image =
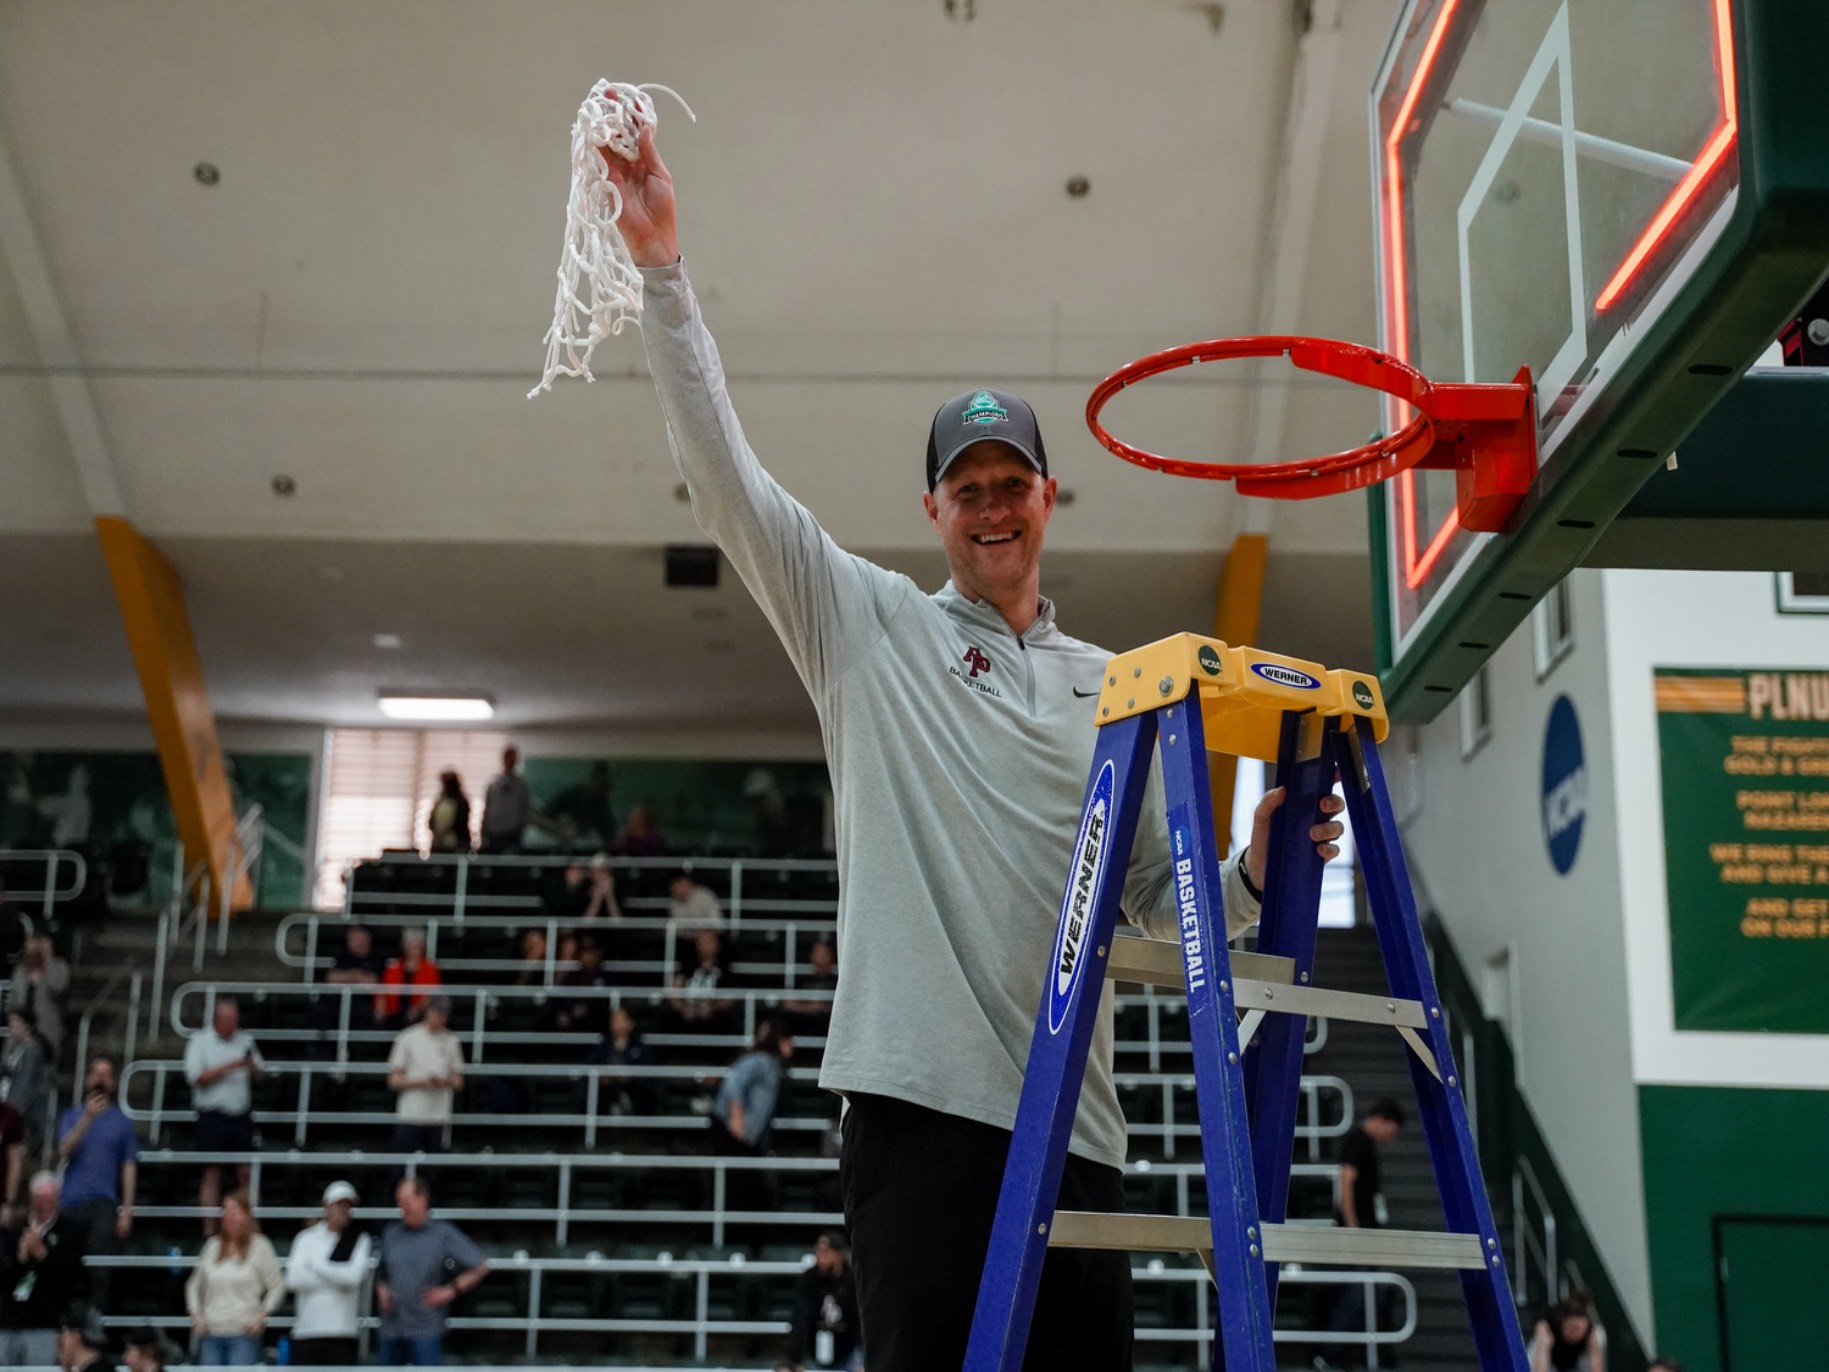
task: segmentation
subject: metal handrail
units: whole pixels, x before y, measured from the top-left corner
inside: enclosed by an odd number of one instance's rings
[[[359,901],[448,908],[454,919],[462,921],[471,905],[483,908],[522,908],[539,905],[538,896],[478,896],[469,894],[469,874],[473,868],[561,869],[588,861],[575,854],[509,855],[458,853],[433,853],[414,857],[400,856],[389,861],[456,868],[454,889],[451,893],[357,892],[352,869],[345,874],[343,916],[357,915]],[[611,868],[635,871],[728,871],[731,880],[725,917],[733,924],[741,924],[745,901],[743,891],[745,873],[815,872],[836,875],[837,865],[834,859],[774,859],[679,856],[654,857],[610,857]],[[818,907],[836,910],[836,901],[792,902],[798,907]],[[749,901],[751,910],[781,905],[778,901]],[[636,898],[630,904],[647,907],[658,902],[653,898]]]
[[[74,899],[86,888],[88,876],[87,861],[81,853],[65,849],[0,849],[0,862],[41,861],[45,868],[43,889],[8,888],[8,897],[22,901],[38,901],[40,917],[48,922],[52,917],[57,903]],[[74,876],[74,884],[66,891],[59,886],[59,869],[69,865]]]
[[[525,1332],[525,1357],[536,1356],[538,1335],[543,1332],[628,1333],[692,1336],[695,1360],[705,1359],[710,1337],[722,1335],[786,1335],[786,1321],[714,1319],[709,1316],[710,1281],[715,1277],[797,1278],[805,1269],[806,1261],[767,1261],[734,1254],[725,1259],[660,1256],[652,1258],[615,1258],[594,1253],[581,1258],[534,1257],[519,1252],[488,1256],[492,1275],[527,1275],[526,1314],[506,1317],[453,1316],[448,1322],[449,1330]],[[577,1274],[660,1275],[695,1283],[693,1319],[562,1318],[541,1314],[546,1275]],[[1364,1290],[1367,1327],[1364,1331],[1274,1329],[1272,1338],[1279,1343],[1356,1343],[1366,1346],[1369,1366],[1377,1367],[1377,1349],[1407,1340],[1415,1332],[1417,1313],[1414,1287],[1405,1276],[1392,1272],[1285,1270],[1280,1280],[1298,1285],[1359,1286]],[[1201,1268],[1170,1267],[1158,1259],[1131,1267],[1134,1283],[1196,1284],[1196,1322],[1192,1328],[1138,1328],[1135,1338],[1152,1343],[1206,1343],[1214,1336],[1208,1274]],[[91,1255],[84,1260],[89,1267],[132,1271],[183,1270],[196,1266],[198,1255]],[[1396,1330],[1383,1330],[1376,1325],[1376,1287],[1394,1287],[1403,1299],[1404,1321]],[[113,1318],[106,1323],[148,1325],[171,1329],[188,1328],[187,1316]],[[291,1317],[275,1316],[268,1327],[277,1331],[291,1328]],[[369,1331],[379,1327],[379,1317],[364,1315],[360,1327]]]
[[[1536,1256],[1544,1277],[1546,1302],[1554,1302],[1562,1296],[1559,1268],[1557,1224],[1555,1213],[1527,1158],[1519,1155],[1512,1179],[1514,1242],[1514,1297],[1520,1305],[1529,1301],[1529,1279],[1527,1256]],[[1527,1191],[1536,1204],[1542,1223],[1541,1237],[1532,1231],[1527,1218],[1525,1202]]]

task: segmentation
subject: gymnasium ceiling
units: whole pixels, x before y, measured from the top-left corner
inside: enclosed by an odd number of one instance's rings
[[[943,572],[917,501],[926,421],[939,399],[974,384],[1002,384],[1033,400],[1069,503],[1050,526],[1047,578],[1069,629],[1116,647],[1209,620],[1222,557],[1237,531],[1269,530],[1272,554],[1264,643],[1309,656],[1365,665],[1371,654],[1362,497],[1270,506],[1125,467],[1095,447],[1078,416],[1092,382],[1134,355],[1197,338],[1270,330],[1375,338],[1364,101],[1397,0],[749,0],[508,4],[489,0],[0,0],[0,562],[0,711],[100,716],[137,709],[137,688],[90,521],[122,512],[166,550],[183,577],[216,708],[224,717],[373,724],[378,687],[488,690],[506,722],[806,725],[812,716],[766,626],[728,570],[718,591],[662,590],[660,545],[703,541],[677,488],[638,339],[630,332],[598,349],[595,385],[567,382],[531,403],[553,296],[573,111],[597,76],[668,83],[693,104],[697,125],[661,96],[662,146],[679,189],[684,250],[753,446],[842,543],[937,584]],[[1238,363],[1121,398],[1108,418],[1144,446],[1214,461],[1301,455],[1360,442],[1377,418],[1364,393]]]

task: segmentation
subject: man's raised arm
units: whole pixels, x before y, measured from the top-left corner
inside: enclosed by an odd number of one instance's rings
[[[909,588],[907,582],[839,549],[807,510],[767,474],[746,441],[728,395],[718,352],[702,320],[679,254],[673,182],[659,156],[651,127],[641,132],[639,157],[631,163],[606,150],[604,160],[623,202],[618,227],[644,279],[643,340],[664,412],[675,457],[701,527],[718,543],[771,621],[814,698],[879,637]]]

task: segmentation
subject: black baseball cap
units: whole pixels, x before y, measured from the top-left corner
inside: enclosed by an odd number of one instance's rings
[[[926,470],[928,487],[931,492],[954,459],[972,444],[988,440],[1003,442],[1021,454],[1041,477],[1049,475],[1046,455],[1035,416],[1029,405],[1020,398],[998,390],[979,388],[954,397],[940,406],[933,419],[927,453]]]

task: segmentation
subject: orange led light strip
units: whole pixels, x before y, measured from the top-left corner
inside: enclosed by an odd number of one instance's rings
[[[1729,0],[1715,0],[1716,31],[1724,118],[1689,171],[1667,199],[1594,303],[1598,312],[1609,308],[1665,239],[1678,216],[1694,198],[1698,190],[1734,144],[1737,136],[1736,91]]]
[[[1713,0],[1723,120],[1594,302],[1598,312],[1613,305],[1665,240],[1676,221],[1737,140],[1737,98],[1730,0]],[[1407,265],[1403,248],[1404,215],[1401,182],[1401,145],[1460,0],[1446,0],[1435,22],[1385,141],[1385,163],[1388,279],[1391,283],[1391,353],[1409,362]],[[1457,515],[1452,510],[1418,556],[1415,472],[1406,470],[1397,477],[1405,582],[1411,591],[1420,587],[1437,564],[1459,526]]]

